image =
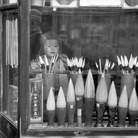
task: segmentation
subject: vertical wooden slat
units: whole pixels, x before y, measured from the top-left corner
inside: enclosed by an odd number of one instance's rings
[[[3,73],[3,85],[2,83],[3,87],[3,100],[2,98],[3,101],[2,102],[3,106],[2,104],[2,109],[3,111],[7,111],[8,101],[7,97],[8,93],[9,78],[9,66],[6,65],[6,47],[4,47],[6,44],[6,31],[3,31],[2,36],[2,41],[3,39],[2,44],[2,48],[3,46],[2,51],[2,53],[4,53],[2,57],[2,63],[3,69],[2,67]],[[3,18],[2,25],[3,30],[6,30],[6,20],[5,22],[7,15],[6,17],[6,13],[3,12],[3,14],[2,12],[3,16],[2,20]]]
[[[29,89],[29,65],[30,43],[30,6],[30,0],[19,0],[19,20],[19,121],[22,121],[20,122],[19,123],[19,127],[20,135],[26,135],[27,125],[27,121],[28,107]]]
[[[3,75],[2,70],[2,14],[0,11],[0,80],[1,78],[0,83],[0,99],[2,98],[2,94],[3,90],[2,83],[3,82],[2,79],[2,73]],[[2,109],[2,101],[0,100],[0,112]],[[0,122],[0,124],[1,124],[1,123]]]

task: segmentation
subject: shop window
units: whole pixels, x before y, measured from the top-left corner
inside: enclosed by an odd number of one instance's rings
[[[108,10],[100,9],[98,10],[86,8],[88,9],[62,9],[64,8],[58,9],[58,8],[50,13],[45,12],[40,10],[32,9],[33,12],[35,12],[35,19],[32,12],[31,18],[32,16],[31,22],[30,53],[31,57],[30,58],[32,73],[30,79],[37,78],[36,83],[38,78],[43,80],[43,87],[49,88],[44,85],[45,81],[44,73],[49,73],[50,65],[52,64],[46,64],[45,54],[49,58],[45,50],[44,46],[50,37],[50,39],[57,39],[59,42],[60,48],[58,58],[63,59],[59,55],[67,55],[68,60],[79,59],[85,60],[85,65],[80,69],[83,74],[84,85],[86,82],[86,78],[89,70],[91,68],[94,79],[95,88],[97,88],[98,83],[99,79],[99,72],[110,74],[110,78],[109,82],[108,91],[112,81],[114,81],[116,86],[118,99],[122,91],[121,84],[121,71],[119,67],[117,57],[121,58],[121,56],[127,58],[128,62],[132,56],[134,59],[138,53],[137,42],[138,44],[137,37],[138,33],[137,28],[138,19],[137,21],[137,13],[133,12],[128,12],[116,10]],[[48,80],[51,81],[51,87],[54,87],[55,94],[55,98],[57,98],[61,85],[66,98],[67,94],[67,90],[69,81],[69,75],[70,71],[69,68],[69,64],[66,71],[63,71],[63,68],[58,68],[56,74],[60,75],[55,77],[54,84],[58,77],[58,82],[54,85],[51,78]],[[45,89],[43,89],[43,99],[42,97],[39,99],[43,100],[43,112],[44,116],[42,116],[43,120],[43,124],[47,122],[46,114],[46,110],[47,96],[45,99]],[[107,59],[110,64],[107,70],[104,70]],[[75,68],[71,71],[75,73],[80,70]],[[55,54],[55,58],[57,58],[54,50],[51,54]],[[137,88],[136,81],[135,81],[136,90]],[[68,80],[64,80],[67,76]],[[50,88],[46,91],[50,92]],[[65,86],[65,81],[67,83]]]

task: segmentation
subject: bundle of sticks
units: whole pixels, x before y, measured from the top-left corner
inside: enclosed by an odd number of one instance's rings
[[[16,68],[18,65],[18,21],[16,17],[14,16],[16,15],[10,14],[8,16],[7,14],[6,25],[6,65],[11,65],[13,69],[14,66]]]
[[[49,64],[48,59],[46,55],[45,54],[43,59],[40,55],[39,58],[39,62],[38,62],[42,70],[43,68],[44,70],[44,72],[47,73],[53,73],[55,65],[59,56],[57,53],[57,55],[52,57]]]
[[[99,74],[101,74],[105,73],[103,74],[108,73],[114,68],[115,64],[114,62],[109,61],[109,59],[103,60],[103,62],[100,58],[97,63],[96,61],[95,64]],[[104,61],[104,65],[102,64]]]
[[[118,65],[123,74],[134,74],[138,67],[138,61],[137,57],[138,56],[134,57],[132,55],[131,53],[129,60],[126,55],[122,56],[121,54],[120,59],[118,55],[117,58]]]
[[[85,65],[85,59],[83,57],[79,58],[75,57],[71,59],[67,58],[67,64],[68,68],[71,72],[76,73],[79,71],[82,71]]]

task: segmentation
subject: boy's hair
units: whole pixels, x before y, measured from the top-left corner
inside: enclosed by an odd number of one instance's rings
[[[45,36],[46,40],[49,39],[57,39],[55,40],[59,41],[58,36],[56,33],[50,31],[43,34]]]
[[[42,38],[42,42],[41,40],[43,47],[44,45],[46,40],[53,39],[57,40],[59,43],[58,35],[55,33],[50,31],[45,33],[44,33]]]

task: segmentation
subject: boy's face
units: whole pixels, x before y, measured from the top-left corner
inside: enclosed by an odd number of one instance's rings
[[[49,39],[48,41],[47,39],[44,45],[44,51],[47,56],[50,57],[57,56],[55,55],[59,54],[59,44],[57,40],[55,39]]]

